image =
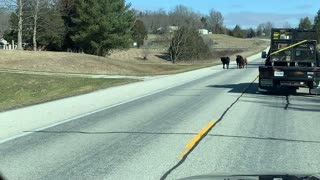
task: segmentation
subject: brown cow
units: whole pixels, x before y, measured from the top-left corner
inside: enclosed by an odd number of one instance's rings
[[[237,63],[237,68],[240,69],[245,68],[246,67],[247,69],[247,65],[248,63],[247,58],[243,58],[241,55],[237,55],[236,61]]]
[[[248,63],[247,58],[243,58],[244,62],[243,63],[243,67],[244,65],[247,70],[247,67]]]

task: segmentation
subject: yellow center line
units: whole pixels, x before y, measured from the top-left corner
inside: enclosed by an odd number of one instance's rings
[[[203,135],[207,133],[209,129],[213,127],[215,125],[216,121],[211,121],[199,132],[189,141],[185,147],[184,151],[179,154],[178,156],[179,158],[183,158],[195,145],[201,138]],[[256,78],[260,77],[259,76],[258,74]],[[243,91],[245,91],[244,89]]]
[[[214,126],[213,125],[217,122],[213,121],[210,121],[200,132],[191,139],[185,147],[185,150],[181,153],[180,153],[178,157],[181,158],[183,158],[194,146],[201,138],[205,133],[207,133],[210,128]]]

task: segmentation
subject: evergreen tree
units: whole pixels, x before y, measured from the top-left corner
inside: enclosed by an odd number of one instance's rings
[[[206,17],[202,17],[201,20],[202,25],[203,24],[202,28],[204,29],[208,29],[208,25],[207,18]]]
[[[72,30],[74,35],[70,38],[82,49],[87,53],[94,54],[101,56],[105,56],[109,50],[116,48],[125,48],[129,47],[131,38],[131,29],[133,25],[135,20],[134,15],[134,11],[130,10],[130,5],[126,5],[124,0],[77,0],[77,3],[75,3],[76,15],[72,18],[72,22],[74,26]]]
[[[300,19],[299,28],[302,29],[312,29],[312,24],[309,18],[307,17],[303,18]]]
[[[75,17],[76,15],[75,2],[76,1],[78,0],[59,0],[57,6],[60,11],[62,18],[64,22],[65,28],[64,26],[65,33],[63,45],[62,49],[73,49],[73,50],[77,48],[76,44],[74,42],[71,37],[72,37],[73,34],[72,27],[74,27],[74,25],[72,22],[72,17]]]
[[[132,29],[132,36],[133,40],[137,42],[137,46],[139,47],[144,45],[144,41],[147,37],[147,32],[146,28],[144,24],[141,20],[136,20],[136,21]]]
[[[319,9],[316,16],[315,15],[314,22],[314,28],[317,32],[318,36],[318,40],[320,40],[320,9]]]
[[[234,37],[243,38],[244,38],[244,33],[239,25],[236,25],[235,28],[234,28],[232,33]]]

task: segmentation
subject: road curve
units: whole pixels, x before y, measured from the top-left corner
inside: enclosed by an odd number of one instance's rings
[[[215,71],[209,76],[148,96],[130,102],[43,130],[0,144],[0,172],[8,179],[113,179],[176,179],[190,176],[213,173],[248,172],[261,172],[278,171],[282,172],[295,171],[320,172],[320,120],[320,97],[303,94],[258,94],[257,89],[257,67],[262,60],[258,59],[249,64],[248,69],[239,70],[232,66],[229,70]],[[186,154],[182,159],[179,155],[186,150],[186,146],[210,121],[215,123]]]

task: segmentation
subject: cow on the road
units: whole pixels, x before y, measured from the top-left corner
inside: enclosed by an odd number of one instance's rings
[[[247,68],[247,64],[248,64],[247,58],[242,57],[241,55],[237,55],[236,59],[237,65],[237,67],[238,69]]]
[[[229,69],[230,59],[227,55],[226,57],[221,57],[221,61],[223,65],[223,69],[227,68],[228,69]]]

